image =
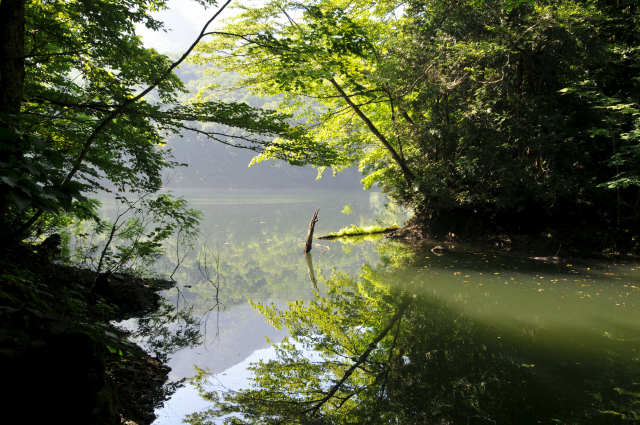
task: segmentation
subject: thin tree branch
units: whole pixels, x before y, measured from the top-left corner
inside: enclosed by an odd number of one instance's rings
[[[106,126],[110,123],[130,105],[138,101],[152,91],[170,75],[172,71],[184,61],[206,34],[206,29],[232,1],[228,0],[204,26],[200,34],[183,55],[169,67],[161,77],[153,84],[136,96],[124,102],[113,112],[98,125],[86,141],[81,152],[75,162],[75,164],[65,179],[60,185],[61,186],[72,179],[80,168],[83,161],[89,151],[90,147],[98,136]]]
[[[344,91],[334,78],[327,79],[334,87],[347,103],[356,113],[383,145],[391,155],[393,159],[399,166],[407,183],[412,186],[415,179],[414,174],[409,169],[406,164],[398,154],[386,138],[375,126],[367,116],[362,111],[350,98]]]

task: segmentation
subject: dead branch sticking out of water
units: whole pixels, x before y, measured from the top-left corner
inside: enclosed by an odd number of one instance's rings
[[[320,209],[318,206],[318,208],[311,220],[310,224],[309,225],[309,230],[304,250],[303,251],[304,254],[307,254],[312,248],[313,235],[315,224],[318,220],[317,217]]]

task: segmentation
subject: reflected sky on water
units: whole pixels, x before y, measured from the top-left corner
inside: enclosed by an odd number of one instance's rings
[[[558,386],[564,380],[572,388],[571,380],[584,380],[586,371],[601,381],[601,375],[594,369],[612,369],[622,361],[637,364],[640,347],[640,273],[636,264],[629,262],[593,262],[571,259],[559,265],[529,258],[556,253],[533,253],[505,254],[463,245],[450,246],[452,253],[438,256],[430,251],[433,243],[409,249],[398,243],[378,238],[362,240],[322,241],[312,251],[313,271],[319,282],[320,296],[325,297],[334,271],[341,271],[357,279],[367,275],[366,270],[384,268],[388,285],[401,287],[415,296],[414,305],[447,310],[438,320],[465,321],[480,337],[464,336],[479,341],[516,366],[519,374],[524,370],[540,385]],[[302,249],[310,218],[319,206],[320,212],[315,234],[322,235],[352,224],[373,224],[378,217],[388,224],[405,217],[385,208],[383,194],[367,192],[219,192],[190,191],[179,193],[204,212],[203,237],[174,277],[180,286],[164,294],[167,302],[200,318],[202,336],[198,343],[171,353],[168,364],[172,369],[170,379],[177,381],[195,375],[194,365],[213,374],[219,388],[240,389],[249,385],[247,366],[261,359],[274,359],[275,352],[266,338],[277,344],[287,331],[274,329],[247,300],[286,309],[287,301],[302,300],[304,304],[315,295]],[[193,387],[188,385],[176,393],[158,413],[158,424],[180,424],[184,415],[205,409],[209,403],[201,399]],[[208,267],[215,267],[214,279],[220,288],[217,295],[213,284],[202,276],[202,249],[209,250]],[[176,262],[170,256],[159,263],[160,270],[171,270]],[[428,345],[439,338],[431,335],[420,349],[429,352]],[[348,203],[355,213],[346,216],[340,212]],[[415,306],[417,314],[427,314]],[[179,324],[168,325],[176,330]]]

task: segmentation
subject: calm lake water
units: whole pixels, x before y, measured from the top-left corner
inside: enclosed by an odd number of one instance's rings
[[[301,253],[311,215],[320,207],[317,237],[351,224],[373,224],[377,217],[387,224],[406,216],[386,209],[384,194],[367,192],[302,192],[188,191],[180,194],[204,213],[203,236],[173,277],[179,286],[163,294],[167,305],[159,314],[124,324],[137,330],[149,350],[167,358],[172,382],[195,376],[197,368],[208,372],[197,384],[188,381],[157,412],[156,424],[179,424],[192,413],[191,422],[234,414],[256,424],[259,417],[279,417],[286,423],[322,418],[326,423],[640,423],[640,272],[633,261],[591,262],[575,259],[557,265],[529,258],[553,253],[508,254],[457,244],[449,254],[435,255],[430,250],[436,243],[410,247],[378,237],[317,242],[308,259]],[[174,254],[159,262],[160,271],[171,271],[177,262]],[[351,206],[353,215],[340,213],[346,204]],[[336,386],[333,400],[321,401]],[[258,398],[268,400],[259,405],[250,401]],[[289,345],[279,343],[289,334]]]

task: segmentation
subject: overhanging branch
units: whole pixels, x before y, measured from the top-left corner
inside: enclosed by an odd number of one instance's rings
[[[173,70],[183,62],[206,34],[206,29],[232,1],[228,0],[204,26],[199,35],[196,39],[183,55],[168,68],[165,72],[158,80],[136,96],[124,102],[113,112],[100,123],[85,142],[83,147],[72,168],[60,186],[62,186],[73,178],[79,169],[91,146],[101,131],[119,115],[126,110],[127,107],[141,99],[153,90],[169,76]]]

